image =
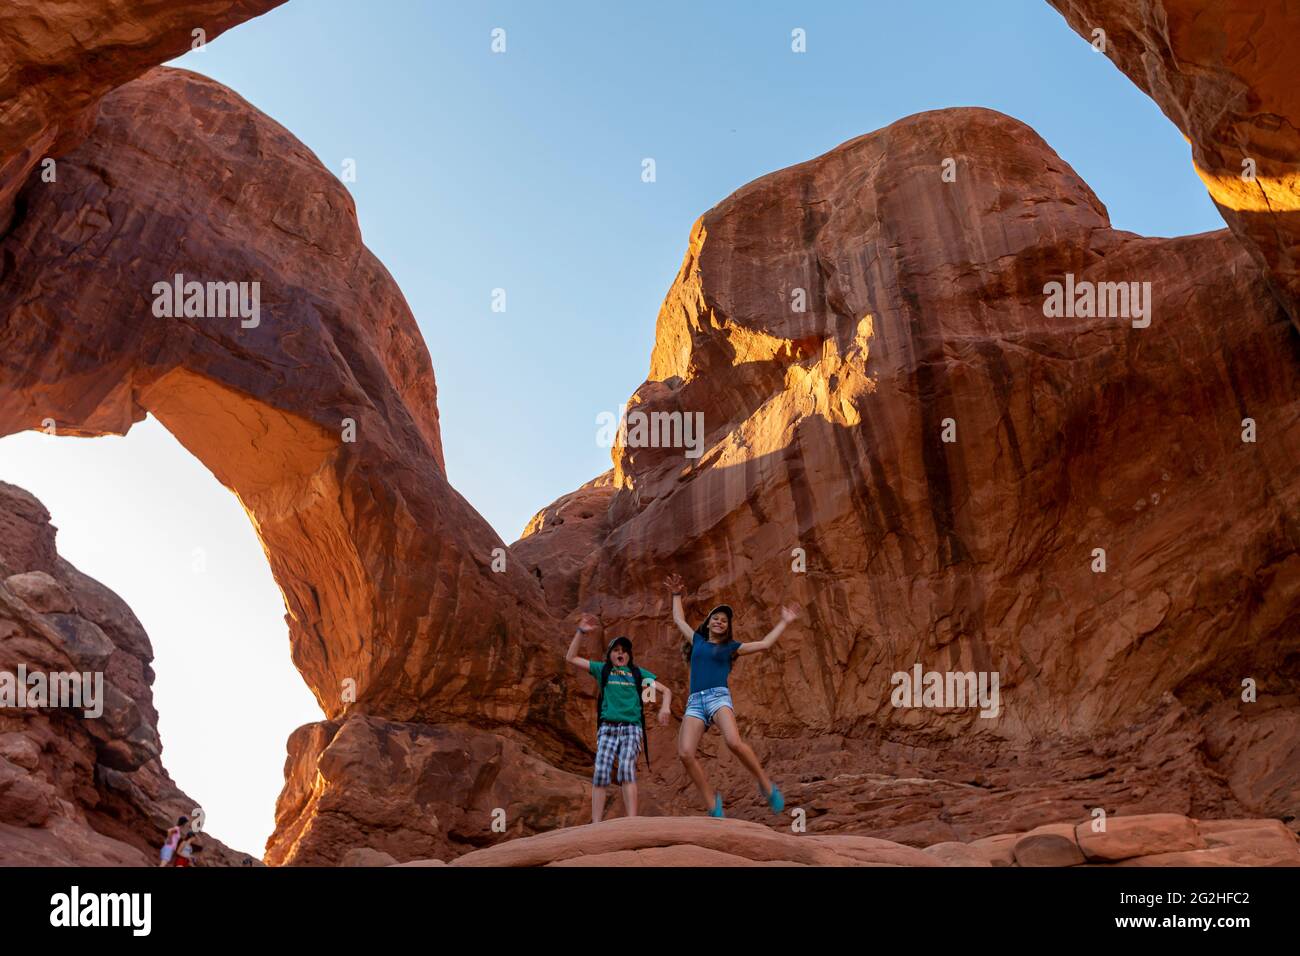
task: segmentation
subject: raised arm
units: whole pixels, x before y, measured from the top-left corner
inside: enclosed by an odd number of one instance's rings
[[[690,639],[694,636],[694,631],[686,622],[683,611],[682,598],[685,588],[682,578],[676,574],[671,574],[665,581],[665,585],[672,594],[672,613],[674,622],[685,638]]]
[[[596,629],[598,625],[597,619],[592,614],[583,614],[580,618],[574,635],[566,654],[566,661],[575,668],[585,673],[589,672],[589,660],[578,655],[580,645],[585,639],[588,634]]]
[[[789,624],[798,617],[799,609],[797,605],[790,604],[782,607],[781,612],[781,619],[767,635],[759,641],[742,643],[737,651],[738,655],[752,654],[768,650],[774,645]]]

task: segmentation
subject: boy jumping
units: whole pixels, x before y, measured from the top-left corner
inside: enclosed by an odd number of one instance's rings
[[[599,625],[594,615],[584,614],[579,621],[566,656],[567,663],[593,676],[600,684],[598,704],[598,737],[593,778],[592,823],[600,823],[603,817],[608,786],[611,781],[615,758],[618,762],[618,776],[628,817],[637,815],[636,763],[638,754],[646,748],[642,687],[651,687],[664,695],[659,714],[660,725],[668,725],[672,692],[658,681],[653,673],[634,664],[631,640],[624,636],[617,637],[608,645],[605,662],[593,661],[578,656],[581,641]]]

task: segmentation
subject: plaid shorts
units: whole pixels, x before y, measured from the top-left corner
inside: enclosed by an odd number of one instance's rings
[[[636,724],[619,724],[602,722],[599,726],[593,781],[593,786],[602,787],[610,785],[616,756],[618,760],[618,773],[619,783],[632,783],[636,781],[636,760],[641,748],[641,727]]]

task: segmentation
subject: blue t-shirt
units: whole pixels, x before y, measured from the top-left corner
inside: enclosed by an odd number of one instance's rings
[[[735,654],[742,644],[732,639],[727,643],[712,643],[697,630],[693,636],[690,670],[690,684],[689,693],[720,687],[727,687],[729,674]]]

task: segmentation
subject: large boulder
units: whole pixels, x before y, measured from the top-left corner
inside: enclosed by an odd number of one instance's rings
[[[1084,856],[1091,862],[1110,862],[1157,853],[1178,852],[1204,849],[1207,845],[1194,821],[1177,814],[1147,814],[1124,817],[1106,818],[1103,829],[1099,821],[1092,821],[1075,826],[1075,839]]]
[[[469,726],[393,722],[354,715],[343,721],[327,721],[302,727],[290,738],[285,787],[276,809],[276,834],[268,848],[267,863],[313,865],[344,862],[358,850],[386,854],[399,861],[433,857],[452,857],[498,841],[572,825],[590,815],[590,792],[586,779],[551,766],[527,744]]]

